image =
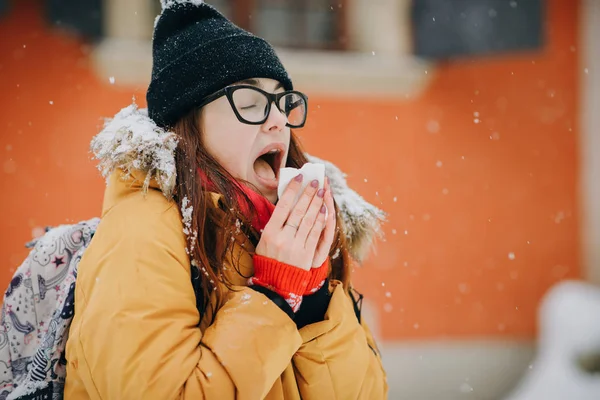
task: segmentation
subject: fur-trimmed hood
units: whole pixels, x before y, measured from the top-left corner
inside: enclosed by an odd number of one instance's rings
[[[147,190],[151,180],[155,180],[166,197],[171,199],[176,182],[176,173],[174,153],[177,145],[176,135],[157,126],[149,117],[146,109],[139,109],[135,103],[124,108],[111,119],[107,120],[101,132],[92,139],[91,148],[95,158],[99,161],[98,168],[106,179],[115,169],[123,169],[128,175],[134,171],[141,171],[147,175],[142,189]],[[343,220],[351,254],[353,258],[362,263],[370,251],[376,237],[381,235],[381,225],[385,217],[384,212],[367,202],[347,185],[346,176],[332,163],[307,155],[310,161],[325,164],[326,174],[330,178],[331,189]]]

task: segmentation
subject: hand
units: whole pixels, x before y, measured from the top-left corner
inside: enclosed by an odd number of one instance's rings
[[[325,189],[318,190],[318,182],[314,181],[308,185],[295,206],[291,207],[301,188],[302,174],[292,180],[279,200],[271,218],[264,229],[256,249],[256,254],[309,271],[313,264],[316,248],[325,226],[325,208],[324,203]]]
[[[328,212],[324,230],[322,233],[317,246],[312,264],[312,268],[318,268],[324,263],[329,255],[335,235],[336,225],[336,214],[332,192],[331,192],[328,178],[326,178],[324,189],[325,189],[324,203]]]

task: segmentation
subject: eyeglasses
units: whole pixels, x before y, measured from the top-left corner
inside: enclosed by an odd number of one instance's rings
[[[261,125],[265,123],[271,111],[271,104],[274,103],[279,111],[286,116],[287,120],[286,126],[293,128],[300,128],[304,126],[307,116],[307,96],[299,91],[287,91],[275,94],[269,93],[254,86],[241,84],[227,87],[205,98],[198,106],[198,109],[213,101],[225,95],[229,102],[238,120],[244,124],[255,125]]]

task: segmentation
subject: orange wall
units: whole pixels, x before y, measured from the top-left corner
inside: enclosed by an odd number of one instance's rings
[[[571,0],[548,0],[547,47],[540,53],[468,60],[438,65],[431,86],[417,99],[390,101],[341,100],[311,97],[310,123],[301,134],[307,147],[314,154],[328,158],[347,171],[352,187],[390,213],[386,241],[378,246],[378,254],[356,274],[357,285],[375,304],[383,317],[382,330],[385,339],[476,336],[531,337],[535,331],[535,311],[541,296],[549,286],[560,279],[579,276],[577,185],[577,8]],[[89,67],[85,45],[72,38],[44,27],[32,2],[21,2],[21,6],[0,22],[0,227],[3,239],[0,243],[0,286],[5,287],[14,269],[27,254],[22,245],[32,237],[33,228],[90,218],[99,215],[104,184],[88,154],[88,143],[102,124],[101,117],[110,116],[129,103],[133,94],[143,106],[145,88],[111,86],[107,77],[96,78]],[[473,122],[478,112],[480,123]]]

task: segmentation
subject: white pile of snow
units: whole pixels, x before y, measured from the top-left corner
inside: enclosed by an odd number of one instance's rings
[[[519,386],[506,400],[600,400],[600,288],[587,283],[575,281],[564,281],[553,287],[544,298],[539,314],[540,330],[536,360]]]

